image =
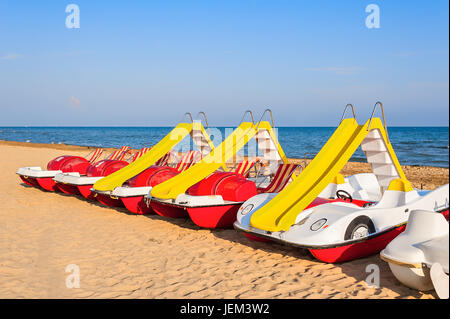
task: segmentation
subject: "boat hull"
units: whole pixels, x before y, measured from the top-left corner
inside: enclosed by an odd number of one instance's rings
[[[135,214],[143,215],[150,214],[154,214],[154,212],[152,208],[147,206],[144,200],[144,196],[135,196],[131,197],[122,197],[121,199],[125,207],[131,212]]]
[[[151,201],[150,205],[153,210],[157,214],[164,217],[177,218],[184,218],[189,217],[187,210],[185,208],[177,206],[167,204],[163,204],[155,201]]]
[[[271,240],[267,238],[262,237],[249,233],[243,232],[244,236],[253,241],[260,242],[271,242]]]
[[[81,195],[76,185],[67,184],[61,183],[56,183],[56,187],[62,192],[66,194],[73,195]]]
[[[338,263],[361,258],[378,253],[382,250],[396,237],[405,230],[405,225],[402,225],[376,237],[360,242],[331,248],[317,249],[309,249],[312,255],[318,260],[329,263]]]
[[[60,190],[57,186],[55,180],[54,182],[53,177],[48,177],[44,178],[36,178],[36,180],[40,187],[45,190],[53,192],[60,192]]]
[[[200,227],[205,228],[232,228],[233,224],[236,220],[237,212],[241,204],[236,205],[226,205],[218,206],[198,207],[194,208],[188,207],[187,211],[191,219],[194,223]]]
[[[27,177],[22,175],[19,175],[20,179],[27,185],[34,187],[40,188],[40,186],[36,179],[31,177]]]
[[[124,205],[120,198],[112,198],[111,196],[102,194],[97,194],[96,199],[102,204],[109,207],[123,207]]]
[[[91,191],[91,187],[92,189],[93,185],[78,185],[77,188],[81,195],[85,198],[92,201],[96,200],[96,198],[95,193]]]
[[[395,277],[403,284],[408,287],[422,291],[428,291],[434,289],[433,284],[430,275],[430,270],[428,267],[416,268],[411,268],[399,265],[392,263],[388,263],[391,270]]]
[[[321,261],[329,263],[338,263],[366,257],[380,252],[395,238],[406,229],[406,222],[405,224],[398,226],[380,234],[359,242],[329,248],[317,249],[308,248],[309,250],[315,258]],[[449,211],[448,210],[440,212],[448,221],[449,215]]]

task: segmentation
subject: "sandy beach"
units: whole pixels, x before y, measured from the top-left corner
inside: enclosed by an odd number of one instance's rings
[[[24,166],[45,166],[48,161],[62,154],[86,155],[86,148],[77,146],[36,144],[0,141],[0,177],[2,181],[0,188],[0,298],[436,298],[435,293],[422,293],[405,287],[396,280],[385,263],[377,255],[343,264],[326,264],[315,260],[304,251],[283,245],[252,242],[234,230],[204,230],[194,225],[190,220],[166,219],[156,215],[138,216],[130,214],[124,209],[113,209],[76,197],[47,192],[24,185],[15,174],[17,168]],[[419,167],[405,166],[405,173],[415,187],[432,189],[449,182],[449,168]],[[71,264],[79,265],[80,272],[80,288],[66,288],[66,267]],[[371,264],[379,265],[381,278],[380,288],[368,287],[365,280],[368,275],[365,268]],[[343,171],[344,175],[367,171],[367,163],[349,163]]]

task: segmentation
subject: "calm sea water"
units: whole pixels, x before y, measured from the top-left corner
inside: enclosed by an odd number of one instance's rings
[[[134,148],[154,145],[170,131],[171,127],[0,127],[0,139],[5,140],[38,143],[62,143],[74,145],[110,147],[119,147],[123,145],[128,145]],[[388,131],[391,142],[402,165],[425,165],[443,167],[449,167],[449,127],[390,127]],[[336,129],[331,127],[279,127],[278,132],[279,141],[288,157],[303,157],[306,152],[309,159],[316,154]],[[218,135],[226,136],[232,129],[219,128],[211,133],[216,132],[217,139],[213,139],[216,145],[222,140]],[[353,161],[365,161],[364,155],[359,148],[352,158]]]

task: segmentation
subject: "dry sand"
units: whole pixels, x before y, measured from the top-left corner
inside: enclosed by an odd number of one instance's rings
[[[316,261],[302,250],[279,245],[252,242],[234,230],[210,230],[200,229],[189,220],[167,219],[157,216],[139,216],[128,214],[125,209],[112,209],[75,197],[47,192],[24,185],[14,173],[21,166],[45,166],[49,160],[67,151],[75,155],[85,155],[85,149],[80,147],[57,145],[50,146],[9,142],[0,142],[0,177],[2,181],[0,185],[0,298],[362,298],[436,298],[434,293],[422,293],[403,286],[392,275],[386,263],[381,260],[378,255],[342,264],[327,264]],[[421,182],[421,177],[426,176],[427,185],[435,187],[448,182],[448,169],[408,167],[406,172],[416,186]],[[366,268],[370,263],[380,266],[381,288],[369,288],[365,282]],[[80,267],[80,288],[66,288],[66,266],[74,263]],[[348,164],[343,174],[353,173],[365,168],[363,164]]]

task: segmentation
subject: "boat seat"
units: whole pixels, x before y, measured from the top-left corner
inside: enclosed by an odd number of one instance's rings
[[[279,192],[285,188],[292,176],[295,171],[300,165],[298,164],[280,164],[276,172],[274,177],[271,182],[267,187],[263,188],[258,188],[258,193],[274,193]]]

